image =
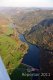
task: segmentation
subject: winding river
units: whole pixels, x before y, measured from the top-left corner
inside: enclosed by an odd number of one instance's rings
[[[22,62],[22,63],[33,67],[34,68],[40,69],[40,52],[41,52],[39,47],[37,47],[37,46],[32,44],[28,42],[27,41],[24,36],[25,35],[20,34],[19,37],[21,41],[27,43],[29,47],[28,51],[27,52],[24,56]]]
[[[29,47],[29,48],[27,52],[24,56],[22,62],[24,64],[31,66],[31,67],[39,69],[40,67],[40,52],[41,52],[40,48],[35,45],[28,42],[25,38],[23,34],[20,34],[19,37],[19,39],[23,42],[27,43]],[[16,26],[17,25],[11,24],[11,27],[13,25],[15,28]]]

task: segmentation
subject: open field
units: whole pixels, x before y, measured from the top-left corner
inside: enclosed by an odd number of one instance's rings
[[[0,28],[0,56],[1,56],[6,67],[9,74],[9,75],[13,73],[11,72],[17,67],[20,65],[22,58],[23,57],[25,53],[24,53],[27,49],[27,45],[26,47],[25,43],[23,43],[17,38],[18,39],[15,38],[14,29],[13,30],[10,26],[9,28],[9,25],[4,25],[6,26],[1,25]],[[13,37],[12,37],[9,35],[13,35]],[[25,49],[21,49],[23,48],[22,47],[24,48],[25,45]],[[24,45],[22,46],[20,45]]]

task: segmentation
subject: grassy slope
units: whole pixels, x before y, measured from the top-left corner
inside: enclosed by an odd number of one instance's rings
[[[9,36],[7,35],[13,34],[13,30],[12,29],[8,27],[9,28],[6,27],[3,29],[7,28],[7,30],[2,32],[5,32],[1,34],[0,32],[0,54],[7,69],[9,74],[11,74],[13,70],[17,67],[18,67],[21,62],[21,60],[24,55],[24,51],[22,51],[22,47],[20,46],[23,44],[20,40],[19,42],[19,38],[17,41]],[[2,31],[2,26],[1,29]],[[25,46],[24,44],[23,47]],[[21,48],[21,49],[20,50],[20,48]]]

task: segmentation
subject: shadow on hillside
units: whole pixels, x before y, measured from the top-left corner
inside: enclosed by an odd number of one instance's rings
[[[52,63],[53,58],[52,53],[53,55],[53,49],[52,51],[50,50],[42,50],[40,61],[41,61],[40,66],[41,64],[41,71],[42,77],[39,79],[43,80],[41,79],[46,80],[50,80],[51,77],[52,79],[53,73],[53,63],[52,65],[53,61]]]
[[[32,70],[32,71],[30,70],[34,68],[31,67],[26,65],[25,66],[22,62],[12,73],[10,76],[11,80],[35,80],[39,80],[39,77],[38,76],[34,77],[33,78],[33,74],[39,74],[39,70],[37,69],[34,70],[36,71]],[[34,78],[35,78],[36,79],[34,79]]]
[[[52,76],[53,72],[53,66],[52,62],[53,56],[52,58],[53,51],[52,53],[48,51],[44,51],[44,49],[41,53],[40,62],[41,60],[40,65],[41,69],[40,67],[40,72],[35,72],[37,71],[33,72],[31,72],[27,70],[31,68],[29,67],[28,67],[25,65],[21,64],[14,70],[10,76],[11,78],[11,80],[46,80],[50,80],[50,75],[52,78],[53,74]],[[33,77],[31,75],[30,77],[27,75],[26,74],[30,73],[28,74],[33,73],[40,73],[40,76],[38,78],[36,77],[33,79]],[[44,76],[42,76],[41,77],[42,73],[47,73],[42,75]],[[49,75],[49,73],[50,73],[50,74]]]
[[[18,67],[14,70],[10,76],[11,78],[11,80],[31,80],[31,77],[27,77],[25,73],[27,73],[27,67],[22,64],[20,64],[19,67]]]

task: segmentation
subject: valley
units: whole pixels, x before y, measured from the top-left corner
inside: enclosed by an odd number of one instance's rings
[[[0,9],[0,55],[6,68],[11,79],[12,80],[33,80],[37,79],[36,80],[40,78],[40,80],[44,79],[48,79],[45,77],[40,77],[40,76],[34,79],[34,76],[30,77],[32,76],[22,76],[22,73],[29,74],[36,73],[34,74],[39,73],[51,73],[51,77],[52,76],[53,70],[53,10],[42,9],[40,8],[41,9],[33,8],[25,8],[13,7],[9,7],[3,8],[5,7],[1,8]]]

